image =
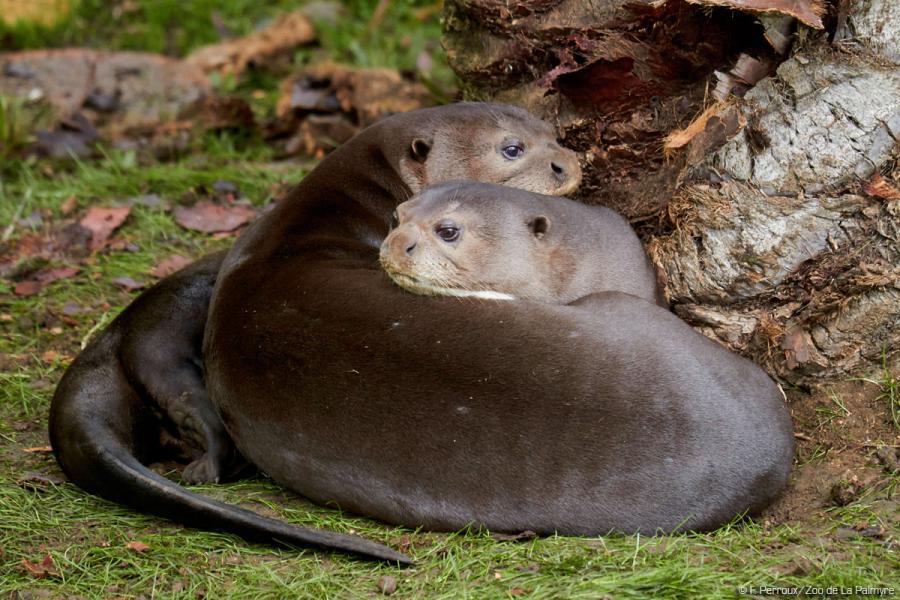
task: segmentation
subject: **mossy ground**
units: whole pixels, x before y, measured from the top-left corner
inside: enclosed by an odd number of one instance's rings
[[[77,276],[55,282],[34,297],[15,296],[10,281],[0,280],[0,563],[0,594],[16,597],[153,598],[340,598],[378,595],[381,576],[395,577],[400,598],[735,598],[742,587],[872,588],[898,585],[896,475],[872,463],[876,448],[898,443],[884,392],[871,383],[866,393],[842,390],[853,402],[836,403],[831,396],[791,395],[797,428],[810,439],[800,444],[796,481],[785,502],[791,508],[711,533],[659,537],[615,536],[592,539],[554,538],[503,542],[482,531],[435,534],[398,529],[309,504],[260,478],[228,485],[199,487],[198,491],[296,523],[365,535],[407,552],[417,564],[405,570],[322,553],[250,545],[233,536],[192,530],[134,513],[88,495],[63,480],[51,454],[39,450],[47,445],[46,420],[50,396],[65,368],[90,333],[108,321],[135,296],[112,283],[119,276],[148,282],[151,267],[172,253],[195,258],[231,242],[182,230],[165,208],[136,206],[118,234],[134,244],[133,251],[104,251],[83,264]],[[118,204],[140,194],[157,194],[174,205],[187,194],[202,195],[219,179],[234,182],[256,205],[270,201],[277,188],[300,179],[308,165],[274,161],[272,152],[258,141],[212,135],[179,161],[160,163],[117,152],[82,163],[5,162],[0,187],[0,233],[13,240],[27,232],[40,233],[61,220],[61,205],[74,195],[80,209]],[[298,4],[292,0],[220,3],[209,0],[134,0],[127,2],[82,1],[65,22],[51,30],[22,25],[0,31],[6,49],[75,43],[114,48],[137,48],[179,54],[216,38],[210,17],[214,10],[237,33],[247,32],[261,19]],[[421,48],[435,49],[440,29],[432,3],[393,2],[377,35],[366,30],[375,2],[350,2],[346,18],[324,30],[320,50],[302,50],[301,63],[325,54],[349,63],[409,68]],[[846,467],[851,476],[864,467],[877,475],[845,508],[829,507],[818,484],[803,483],[808,477]],[[53,562],[50,573],[38,578],[23,561],[38,565],[48,554]],[[221,83],[242,94],[265,82]],[[127,28],[110,12],[115,5],[128,9]],[[18,219],[40,213],[44,224],[22,225]],[[852,533],[867,527],[885,530],[874,537]],[[125,546],[138,541],[150,546],[141,553]],[[61,321],[67,303],[81,310]],[[853,429],[862,420],[876,425]]]

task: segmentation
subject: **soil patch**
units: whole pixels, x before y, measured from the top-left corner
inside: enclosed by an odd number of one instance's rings
[[[891,500],[891,484],[898,476],[896,457],[900,441],[900,432],[893,426],[888,405],[877,385],[861,381],[852,381],[819,387],[807,393],[797,390],[788,391],[787,396],[797,438],[797,458],[790,486],[783,496],[763,514],[772,523],[805,522],[813,520],[825,510],[847,505],[865,499],[871,501],[869,508],[879,515],[885,516],[884,522],[896,525],[896,517],[886,515],[896,510],[896,502]]]

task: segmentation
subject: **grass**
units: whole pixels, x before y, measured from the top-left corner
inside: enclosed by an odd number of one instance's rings
[[[377,596],[380,577],[396,577],[399,598],[735,598],[741,586],[896,587],[896,540],[835,536],[836,531],[862,522],[891,527],[886,514],[897,480],[845,507],[814,515],[809,521],[774,526],[761,522],[736,523],[712,533],[658,537],[618,536],[590,539],[556,537],[518,542],[498,541],[482,530],[439,535],[396,528],[309,504],[261,478],[220,486],[202,486],[197,491],[299,524],[361,534],[410,553],[417,565],[405,570],[323,553],[249,545],[231,535],[191,530],[133,512],[88,495],[67,482],[22,481],[29,471],[51,479],[60,475],[52,455],[25,450],[47,445],[46,417],[53,388],[84,340],[135,297],[111,282],[122,275],[149,282],[148,270],[173,252],[194,258],[231,243],[181,229],[165,209],[136,206],[118,234],[134,244],[137,250],[101,253],[82,265],[77,277],[58,281],[31,298],[14,296],[10,281],[0,280],[0,529],[0,596],[111,598],[347,598]],[[259,141],[216,134],[200,140],[192,153],[172,163],[159,163],[131,153],[111,152],[93,161],[58,163],[7,160],[0,168],[0,223],[11,239],[60,223],[62,203],[74,195],[80,211],[95,205],[116,205],[141,194],[157,194],[174,206],[189,194],[203,196],[216,180],[233,181],[257,205],[269,201],[277,189],[303,177],[304,165],[275,162],[273,152]],[[213,9],[236,34],[249,31],[262,20],[299,4],[295,1],[132,0],[125,2],[82,0],[64,22],[54,28],[20,25],[0,29],[0,38],[8,49],[74,44],[162,51],[180,55],[217,37],[210,17]],[[378,28],[369,26],[375,2],[348,2],[344,19],[320,27],[322,47],[298,51],[300,62],[314,61],[325,55],[358,65],[412,68],[423,49],[438,57],[438,26],[432,3],[394,2]],[[828,422],[850,412],[835,393],[821,417]],[[28,572],[23,561],[38,565],[49,554],[54,568],[42,578]],[[219,82],[242,94],[268,84],[263,77],[245,83]],[[887,375],[879,383],[896,412],[896,379]],[[21,225],[20,220],[37,212],[45,225]],[[808,467],[814,469],[825,459],[825,452],[813,452]],[[126,544],[138,541],[150,546],[144,553],[129,549]],[[81,310],[61,321],[67,304]],[[439,64],[437,79],[449,72]]]
[[[883,357],[881,379],[865,378],[859,380],[878,386],[880,390],[879,400],[883,401],[889,409],[894,427],[900,430],[900,379],[898,379],[888,366],[887,361],[887,350],[883,348]]]
[[[31,134],[35,124],[44,124],[46,115],[41,109],[34,110],[25,99],[11,97],[0,95],[0,164],[14,160],[15,156],[23,150],[31,140]]]
[[[227,535],[190,531],[135,514],[83,494],[70,485],[52,486],[42,493],[20,489],[5,475],[0,481],[9,491],[0,502],[0,536],[17,539],[0,561],[0,593],[24,589],[90,597],[125,596],[193,597],[202,590],[207,597],[223,598],[290,597],[330,598],[372,595],[381,576],[397,577],[399,598],[505,598],[521,593],[540,598],[598,598],[608,594],[617,598],[733,598],[741,586],[888,586],[894,574],[881,542],[860,538],[839,543],[787,526],[767,530],[755,524],[726,527],[714,533],[653,538],[618,536],[594,539],[549,538],[524,542],[498,542],[482,531],[445,535],[406,532],[309,506],[294,499],[281,498],[277,489],[261,480],[203,490],[256,509],[275,507],[277,515],[292,522],[359,533],[398,546],[407,541],[417,565],[408,571],[321,553],[252,547]],[[37,581],[20,573],[22,559],[37,562],[49,553],[60,574]],[[125,545],[138,540],[151,547],[145,553],[134,552]],[[273,503],[259,501],[259,497],[280,499]]]
[[[833,389],[829,388],[826,391],[827,397],[830,401],[832,405],[828,405],[817,407],[816,411],[822,418],[820,421],[820,427],[828,424],[835,419],[851,415],[849,409],[847,409],[839,395]]]

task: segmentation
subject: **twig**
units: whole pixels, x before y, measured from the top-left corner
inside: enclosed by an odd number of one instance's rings
[[[378,28],[383,20],[386,13],[391,4],[391,0],[379,0],[378,4],[377,4],[367,25],[367,32],[371,32]]]

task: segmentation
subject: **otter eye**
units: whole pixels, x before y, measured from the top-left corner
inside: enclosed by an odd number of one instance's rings
[[[454,242],[460,237],[460,229],[454,222],[442,222],[435,226],[435,232],[438,237],[445,242],[450,243]]]
[[[511,143],[504,146],[501,151],[504,157],[509,160],[515,160],[521,157],[524,153],[524,148],[520,144],[516,143]]]

